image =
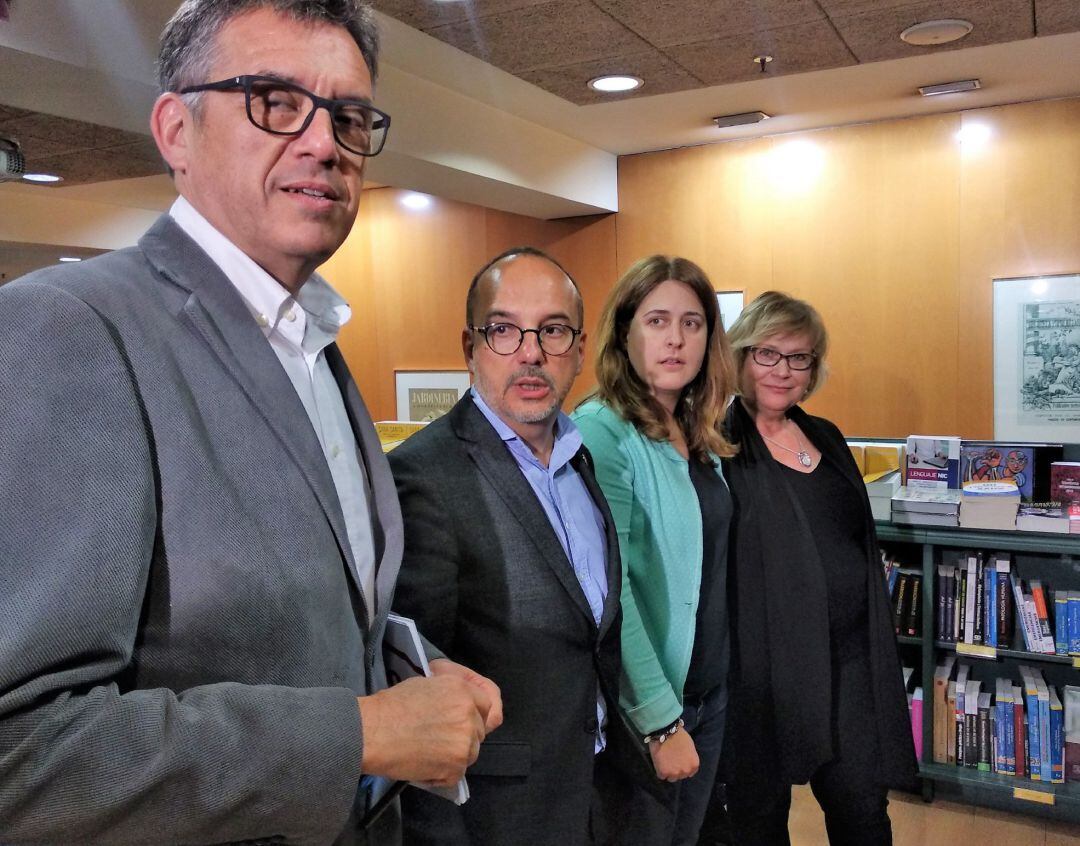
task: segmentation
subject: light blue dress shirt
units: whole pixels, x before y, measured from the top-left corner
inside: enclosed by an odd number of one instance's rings
[[[604,518],[589,492],[581,476],[569,462],[582,447],[582,438],[576,426],[566,414],[560,412],[555,425],[555,441],[549,463],[546,467],[535,457],[527,444],[502,420],[494,413],[475,389],[471,391],[473,401],[501,438],[537,497],[586,597],[596,624],[601,620],[608,587],[606,538]],[[598,724],[605,726],[606,708],[602,693],[598,690],[597,705]],[[607,743],[602,730],[597,733],[596,752],[601,751]]]

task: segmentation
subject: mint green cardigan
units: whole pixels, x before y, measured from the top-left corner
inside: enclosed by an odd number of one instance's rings
[[[622,668],[620,704],[635,728],[644,735],[671,723],[682,714],[682,695],[693,647],[700,590],[703,547],[701,509],[690,475],[688,463],[669,442],[652,441],[604,404],[594,398],[578,407],[571,415],[591,453],[597,479],[607,499],[616,526],[622,561]],[[718,475],[722,476],[718,459],[714,458]]]

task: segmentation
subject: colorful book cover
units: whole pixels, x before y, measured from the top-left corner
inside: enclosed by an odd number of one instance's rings
[[[1062,693],[1064,717],[1064,742],[1065,746],[1064,759],[1064,775],[1066,782],[1080,782],[1080,686],[1065,686]]]
[[[1031,502],[1033,494],[1033,472],[1035,464],[1035,447],[997,442],[963,441],[961,448],[961,483],[1011,480],[1015,483],[1023,501]]]
[[[1051,783],[1064,783],[1064,724],[1062,704],[1054,687],[1049,685],[1048,689],[1049,699],[1049,730],[1051,753]]]
[[[1054,635],[1055,653],[1059,655],[1068,655],[1069,651],[1068,602],[1068,591],[1056,590],[1054,594]]]
[[[907,441],[907,457],[905,483],[908,487],[935,489],[960,489],[960,438],[955,436],[938,436],[910,435]]]
[[[989,692],[981,692],[977,698],[977,770],[989,772],[991,768],[992,754],[992,740],[990,716],[990,710],[991,696]]]

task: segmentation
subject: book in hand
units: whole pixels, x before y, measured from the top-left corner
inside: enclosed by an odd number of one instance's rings
[[[415,622],[411,619],[392,613],[388,616],[384,642],[384,656],[388,681],[392,685],[413,677],[420,676],[426,677],[432,675]],[[469,799],[469,788],[464,776],[454,788],[443,788],[423,783],[410,782],[415,786],[461,805]]]

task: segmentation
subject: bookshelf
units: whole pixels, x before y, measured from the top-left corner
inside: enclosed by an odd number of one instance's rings
[[[1039,667],[1051,685],[1080,684],[1080,660],[1069,656],[1043,654],[1025,651],[1018,625],[1011,648],[997,648],[991,658],[971,654],[964,645],[935,639],[937,564],[964,550],[1011,553],[1016,566],[1025,577],[1044,578],[1055,587],[1080,589],[1080,536],[1002,531],[977,531],[960,529],[905,526],[879,521],[876,526],[879,541],[893,551],[902,550],[908,566],[921,568],[924,586],[932,586],[921,593],[922,613],[920,637],[898,636],[900,649],[919,653],[924,700],[923,713],[923,759],[919,766],[924,799],[931,802],[937,788],[970,803],[1080,823],[1080,782],[1050,783],[933,762],[933,676],[942,658],[951,652],[959,652],[958,659],[972,666],[973,675],[986,679],[998,676],[1018,677],[1017,665]]]

